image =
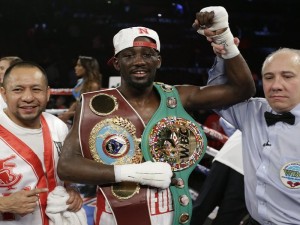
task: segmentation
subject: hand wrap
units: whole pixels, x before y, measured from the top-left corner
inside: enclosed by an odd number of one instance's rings
[[[221,6],[212,6],[201,9],[200,13],[201,12],[209,12],[214,11],[214,17],[212,26],[208,28],[205,28],[211,31],[215,31],[220,29],[227,28],[223,33],[218,35],[212,36],[209,37],[212,38],[214,43],[218,44],[222,44],[224,46],[226,53],[221,55],[223,59],[228,59],[232,58],[236,56],[240,53],[237,47],[234,43],[234,38],[230,30],[228,20],[228,14],[225,8]],[[204,30],[206,30],[201,28],[196,31],[200,34],[205,36],[204,31]]]
[[[114,166],[115,176],[115,181],[118,182],[126,181],[135,182],[139,183],[143,185],[147,185],[164,189],[170,186],[172,174],[171,166],[167,163],[161,162],[154,162],[148,161],[140,164],[136,164],[116,165]]]

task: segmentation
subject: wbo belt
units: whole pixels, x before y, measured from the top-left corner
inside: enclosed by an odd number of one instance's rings
[[[80,126],[79,130],[81,147],[83,156],[87,158],[92,159],[100,163],[112,165],[119,164],[142,163],[142,153],[140,149],[140,138],[144,128],[144,123],[120,93],[117,89],[107,89],[95,92],[82,94],[82,109],[80,117]],[[112,185],[104,186],[99,187],[101,191],[109,203],[116,221],[117,225],[126,225],[130,224],[149,225],[151,224],[147,202],[147,187],[131,182],[123,182]],[[101,194],[99,191],[97,194]]]
[[[149,161],[166,162],[170,164],[172,169],[176,176],[178,184],[170,187],[174,206],[174,212],[173,225],[184,224],[190,224],[190,220],[192,215],[192,202],[188,187],[188,179],[190,174],[206,152],[207,142],[205,134],[199,125],[184,109],[180,101],[180,97],[175,87],[161,83],[155,83],[154,85],[160,95],[161,99],[160,106],[147,125],[142,135],[142,140],[141,145],[144,158]]]

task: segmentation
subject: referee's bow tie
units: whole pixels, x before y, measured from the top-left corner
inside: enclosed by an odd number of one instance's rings
[[[295,116],[291,113],[289,112],[281,114],[273,114],[269,112],[265,112],[264,114],[266,121],[267,125],[269,126],[273,125],[278,122],[284,122],[289,124],[292,125],[295,123]]]

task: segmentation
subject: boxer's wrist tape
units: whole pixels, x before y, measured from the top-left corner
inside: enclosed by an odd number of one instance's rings
[[[221,55],[223,59],[229,59],[234,57],[237,56],[240,52],[238,48],[235,44],[234,42],[234,38],[231,32],[229,27],[221,34],[210,37],[212,38],[214,43],[218,44],[222,44],[224,46],[226,53]]]
[[[137,169],[135,164],[131,164],[129,165],[116,165],[114,166],[115,180],[116,182],[129,181],[134,181],[136,180],[132,177],[134,176],[130,176],[132,173],[133,175],[136,170]]]

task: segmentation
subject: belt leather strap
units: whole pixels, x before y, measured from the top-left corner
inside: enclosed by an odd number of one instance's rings
[[[82,107],[80,125],[80,139],[83,157],[95,160],[95,152],[91,152],[90,140],[91,134],[98,124],[104,121],[109,121],[119,117],[121,121],[130,121],[134,126],[136,130],[135,134],[137,138],[140,138],[144,128],[144,124],[139,116],[117,89],[113,88],[94,92],[86,93],[82,95]],[[112,191],[113,186],[109,186],[105,187],[99,187],[110,205],[118,225],[125,225],[132,224],[147,225],[151,224],[149,211],[147,203],[147,187],[143,186],[140,186],[138,192],[132,195],[132,197],[126,199],[122,199],[115,195]],[[97,150],[100,155],[102,161],[101,163],[109,164],[113,164],[113,158],[111,158],[112,161],[108,160],[107,153],[103,154],[103,148],[97,148]],[[92,99],[96,99],[97,97],[101,98],[100,102],[94,101],[93,103]],[[116,130],[113,129],[108,132],[112,135]],[[133,146],[130,145],[130,149],[129,152],[134,151]],[[111,103],[113,98],[116,103]],[[99,115],[96,111],[102,111]],[[109,107],[114,104],[111,109]],[[117,140],[110,140],[113,142]]]
[[[150,161],[165,161],[170,164],[176,176],[176,179],[181,180],[183,184],[170,187],[172,195],[174,207],[174,214],[173,225],[184,224],[190,224],[190,220],[192,215],[192,202],[188,187],[188,179],[190,174],[201,159],[204,156],[207,145],[206,136],[199,125],[184,109],[180,101],[179,95],[175,87],[163,84],[164,83],[155,83],[155,86],[161,97],[161,102],[159,108],[148,123],[142,135],[142,149],[145,160]]]

